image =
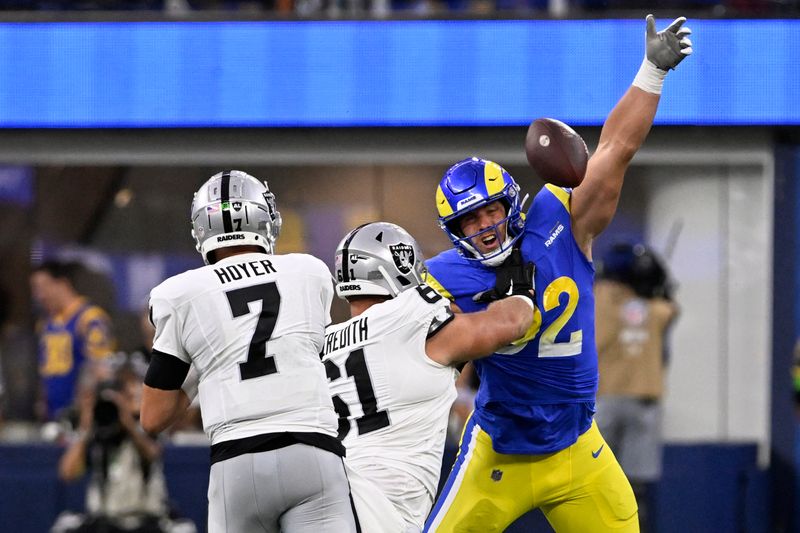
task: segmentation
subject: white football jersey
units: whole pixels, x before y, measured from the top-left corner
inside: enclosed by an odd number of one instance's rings
[[[324,328],[330,321],[329,311],[333,293],[331,274],[320,260],[305,254],[270,255],[259,253],[249,253],[230,257],[209,265],[174,276],[152,290],[150,300],[152,318],[156,328],[153,348],[192,364],[199,375],[199,396],[204,428],[212,444],[274,432],[315,432],[336,436],[337,421],[319,354],[323,346]]]
[[[457,370],[430,360],[425,351],[426,338],[434,334],[453,317],[449,302],[427,286],[402,292],[393,299],[374,305],[358,316],[346,322],[328,327],[322,353],[335,408],[339,416],[339,435],[347,449],[346,463],[381,488],[407,522],[421,526],[431,506],[437,489],[450,407],[456,396],[455,381]]]

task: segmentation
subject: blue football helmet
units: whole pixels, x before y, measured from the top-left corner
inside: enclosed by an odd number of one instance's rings
[[[524,218],[519,186],[508,172],[495,162],[474,157],[463,160],[450,167],[445,173],[436,191],[436,202],[439,215],[439,225],[452,241],[461,255],[468,259],[481,261],[485,266],[496,266],[503,262],[510,253],[514,244],[524,232]],[[496,224],[472,235],[463,235],[458,220],[467,213],[498,200],[505,206],[506,217]],[[492,231],[500,244],[499,248],[487,254],[482,253],[472,244],[473,239]],[[504,236],[501,227],[506,222],[506,230]]]

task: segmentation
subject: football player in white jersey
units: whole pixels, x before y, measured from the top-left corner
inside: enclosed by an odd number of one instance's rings
[[[227,171],[214,175],[196,192],[191,209],[192,233],[206,266],[174,276],[151,290],[151,318],[156,328],[151,362],[145,380],[141,417],[142,428],[151,433],[162,431],[175,421],[190,401],[182,386],[191,364],[197,371],[199,398],[204,428],[211,441],[208,526],[209,533],[291,532],[336,533],[357,531],[343,462],[344,448],[337,438],[337,421],[327,385],[324,367],[319,360],[333,292],[329,270],[322,261],[305,254],[273,255],[274,246],[282,222],[268,185],[241,171]]]
[[[525,283],[516,284],[518,296],[495,301],[486,311],[471,314],[453,313],[450,302],[422,282],[425,269],[420,249],[411,235],[395,224],[376,222],[354,229],[340,242],[336,254],[337,295],[350,302],[351,320],[327,327],[322,356],[339,421],[338,435],[347,449],[346,466],[362,531],[373,533],[401,533],[420,531],[436,494],[450,407],[456,397],[455,380],[457,372],[452,365],[486,355],[524,336],[532,321],[532,269]]]

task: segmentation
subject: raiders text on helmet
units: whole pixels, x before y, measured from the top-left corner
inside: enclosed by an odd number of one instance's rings
[[[231,170],[218,173],[213,176],[195,193],[191,209],[192,235],[195,240],[197,249],[206,264],[212,263],[208,256],[211,251],[230,246],[254,245],[262,248],[265,253],[273,253],[276,240],[279,234],[282,221],[275,203],[275,199],[266,182],[261,182],[249,174],[236,170]]]
[[[387,222],[375,222],[360,226],[346,235],[338,245],[335,258],[335,267],[337,282],[337,295],[342,298],[353,296],[388,296],[393,297],[403,291],[421,284],[425,269],[422,255],[419,246],[413,237],[401,227]]]

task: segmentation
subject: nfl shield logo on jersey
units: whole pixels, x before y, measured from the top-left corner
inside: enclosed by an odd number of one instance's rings
[[[391,250],[393,260],[397,268],[401,273],[406,274],[410,273],[415,262],[415,254],[412,246],[404,243],[400,243],[398,244],[389,246],[390,252]]]

